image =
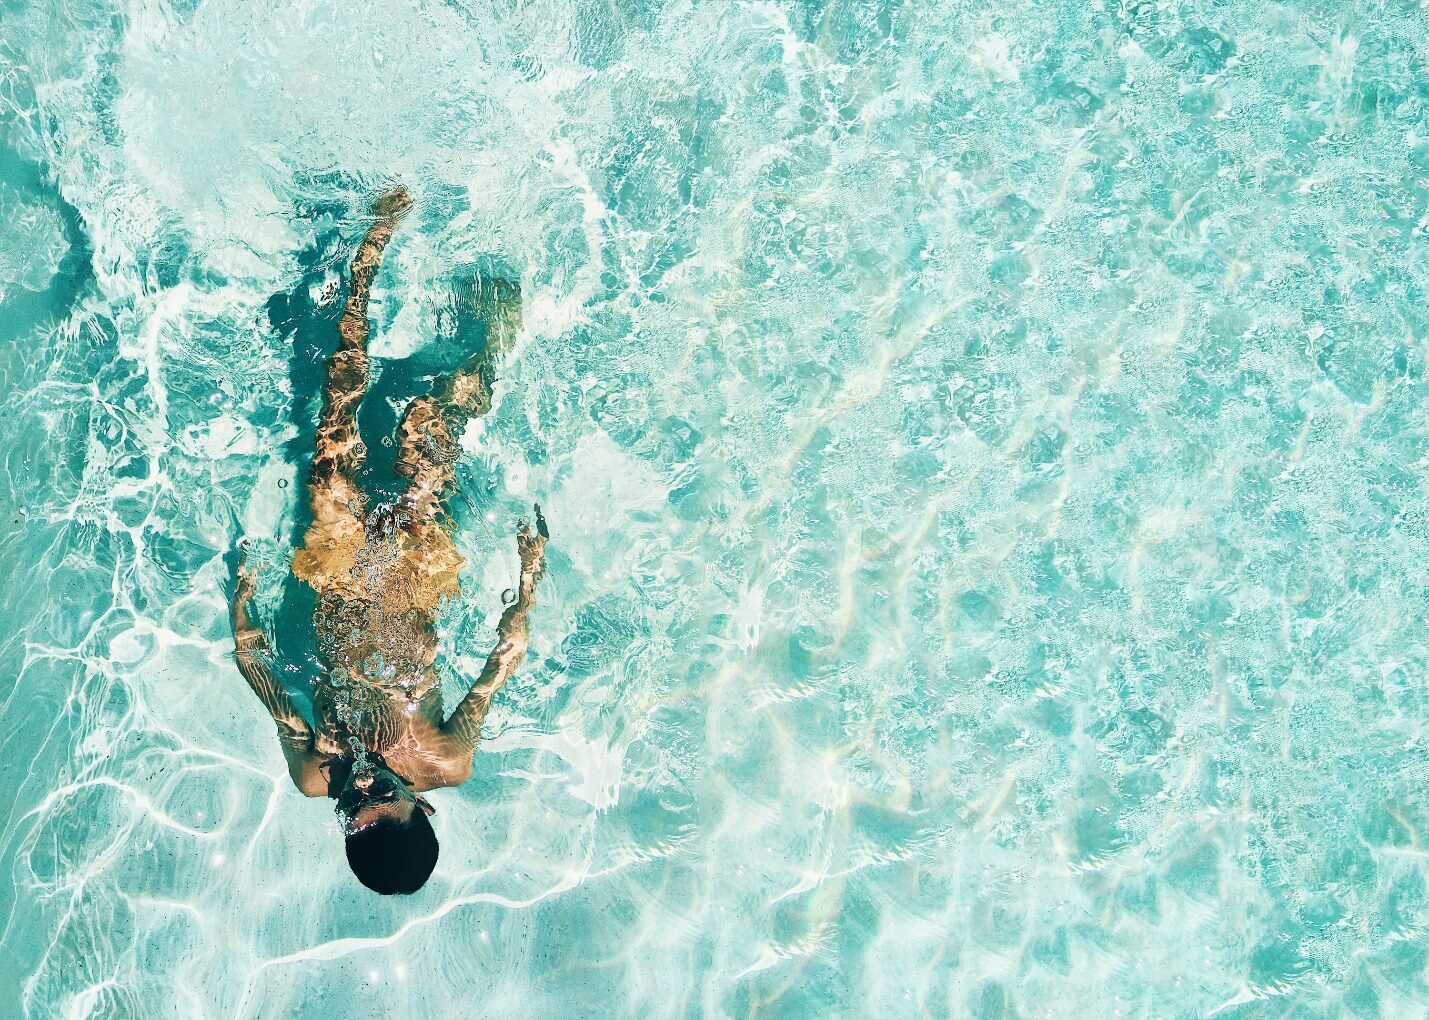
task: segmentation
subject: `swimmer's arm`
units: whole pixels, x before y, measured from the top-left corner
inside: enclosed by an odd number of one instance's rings
[[[498,626],[498,640],[477,681],[441,728],[443,757],[448,761],[449,785],[457,785],[469,777],[473,755],[481,727],[492,699],[523,661],[529,642],[528,618],[533,607],[536,584],[544,570],[544,548],[548,535],[545,520],[536,506],[536,534],[523,523],[519,526],[517,538],[521,567],[520,581],[515,602],[505,610]]]
[[[250,617],[247,607],[253,593],[255,573],[240,565],[231,606],[231,620],[235,643],[235,656],[239,671],[274,720],[290,776],[299,790],[310,797],[326,794],[326,784],[320,772],[321,757],[315,753],[311,728],[293,703],[286,691],[273,675],[267,660],[269,645],[265,634]]]

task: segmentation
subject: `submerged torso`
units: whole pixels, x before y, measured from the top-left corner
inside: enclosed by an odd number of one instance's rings
[[[441,601],[458,593],[457,577],[463,563],[446,528],[432,521],[415,525],[401,519],[401,512],[386,508],[361,520],[354,514],[312,526],[293,560],[293,573],[317,592],[313,623],[317,646],[326,667],[313,692],[317,751],[332,755],[348,753],[352,737],[369,750],[381,752],[395,770],[413,780],[435,761],[429,750],[443,717],[436,668],[436,616]]]

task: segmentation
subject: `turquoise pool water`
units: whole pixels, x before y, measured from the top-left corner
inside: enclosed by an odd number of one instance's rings
[[[0,1],[0,374],[3,381],[0,801],[1,1016],[82,1018],[455,1017],[1422,1017],[1427,1006],[1429,407],[1425,233],[1429,208],[1429,16],[1415,3],[1023,3],[240,0]],[[522,280],[527,331],[502,374],[494,412],[466,434],[462,550],[473,565],[442,636],[453,686],[483,658],[515,566],[511,521],[537,499],[554,535],[530,659],[493,709],[470,784],[434,794],[443,855],[431,883],[413,898],[372,897],[348,874],[331,808],[291,790],[269,722],[231,664],[224,555],[244,536],[265,565],[259,608],[278,611],[331,303],[370,197],[397,179],[418,201],[376,285],[378,389],[396,399],[424,357],[450,283],[476,270]]]

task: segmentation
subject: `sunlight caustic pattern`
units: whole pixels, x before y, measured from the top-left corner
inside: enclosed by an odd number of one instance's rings
[[[986,2],[552,0],[0,0],[0,451],[5,587],[0,595],[2,1016],[47,1018],[418,1017],[1420,1016],[1425,1002],[1429,539],[1425,237],[1429,172],[1425,11],[1414,3]],[[514,518],[539,500],[551,525],[550,564],[526,665],[495,703],[470,784],[434,795],[443,854],[431,883],[413,898],[375,899],[348,875],[330,806],[292,791],[269,723],[231,664],[225,557],[242,538],[261,569],[259,613],[273,619],[296,532],[320,357],[368,201],[397,180],[417,202],[374,287],[376,389],[397,397],[433,344],[453,285],[478,273],[520,279],[526,325],[486,416],[464,436],[460,549],[471,567],[443,622],[442,658],[454,689],[480,667],[514,571]]]

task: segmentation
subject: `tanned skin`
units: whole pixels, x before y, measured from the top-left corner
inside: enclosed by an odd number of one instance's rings
[[[446,502],[454,494],[458,439],[466,422],[490,410],[496,362],[521,328],[520,292],[505,281],[481,281],[468,295],[491,325],[486,348],[407,406],[395,436],[400,448],[395,469],[408,485],[396,502],[372,508],[357,479],[366,453],[357,425],[357,411],[368,386],[368,296],[386,247],[412,202],[400,186],[373,204],[373,221],[353,260],[347,301],[339,323],[339,345],[326,364],[323,407],[307,486],[313,521],[292,561],[292,573],[316,591],[313,625],[326,669],[314,692],[314,722],[310,726],[272,673],[269,641],[248,613],[256,575],[240,563],[231,606],[237,665],[274,720],[291,779],[305,795],[338,797],[350,833],[386,813],[405,820],[413,810],[432,810],[418,792],[461,784],[470,776],[479,731],[492,699],[524,659],[537,581],[543,572],[547,530],[538,505],[534,530],[523,520],[517,527],[520,582],[499,623],[498,641],[478,679],[450,714],[443,713],[436,669],[436,616],[441,603],[457,594],[457,578],[464,561],[455,548]],[[354,740],[373,755],[374,764],[354,769]]]

